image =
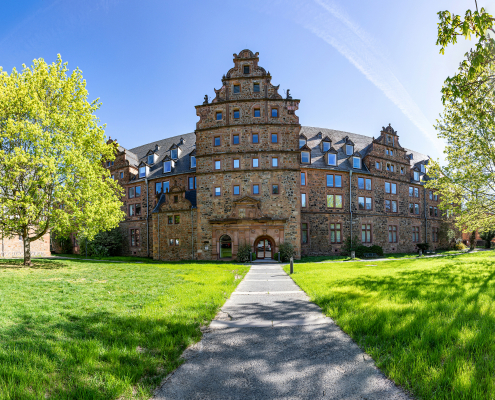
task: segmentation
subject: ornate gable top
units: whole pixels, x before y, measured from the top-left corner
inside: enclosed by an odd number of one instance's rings
[[[382,127],[382,132],[389,133],[387,134],[397,135],[397,131],[394,131],[393,127],[392,129],[390,122],[389,125],[386,127]]]
[[[235,60],[236,59],[243,59],[258,58],[259,54],[258,52],[254,53],[250,50],[248,49],[244,49],[237,55],[235,52],[233,55]]]

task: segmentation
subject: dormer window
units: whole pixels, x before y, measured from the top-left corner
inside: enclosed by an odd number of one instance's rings
[[[419,173],[418,171],[414,171],[414,179],[415,181],[419,181],[420,179]]]
[[[141,166],[143,167],[139,167],[139,178],[143,178],[146,177],[146,166]]]
[[[356,169],[361,169],[361,158],[359,157],[353,157],[353,168]]]
[[[196,168],[196,160],[195,156],[191,156],[190,159],[190,168]]]
[[[326,151],[330,150],[330,147],[331,143],[326,141],[325,140],[322,144],[322,151],[324,152],[328,152]]]
[[[178,149],[173,149],[170,151],[171,157],[174,161],[175,160],[178,158]]]
[[[337,162],[337,155],[335,154],[330,153],[328,154],[327,155],[327,161],[328,165],[336,166]]]
[[[254,83],[253,86],[253,92],[257,93],[260,92],[260,84],[258,83]]]
[[[347,144],[346,147],[346,155],[352,155],[354,152],[354,146],[350,144]]]
[[[422,163],[420,167],[421,169],[421,173],[425,173],[426,171],[425,165],[423,164]]]
[[[172,161],[165,161],[164,163],[164,167],[163,172],[166,173],[170,173],[171,171],[172,165]]]
[[[152,165],[153,163],[154,165],[154,155],[152,154],[150,155],[148,155],[148,164]]]
[[[239,84],[235,84],[233,87],[233,93],[235,94],[240,93],[240,86]]]
[[[244,65],[243,70],[244,70],[244,74],[248,74],[250,73],[250,69],[249,65]]]
[[[301,163],[309,164],[311,160],[310,152],[308,151],[304,151],[302,152],[301,153]]]
[[[305,146],[307,142],[308,141],[304,138],[300,137],[299,140],[299,148],[301,148]]]

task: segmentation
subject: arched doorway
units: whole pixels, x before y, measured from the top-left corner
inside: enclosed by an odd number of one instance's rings
[[[273,258],[273,254],[275,247],[274,242],[271,238],[266,236],[262,236],[262,237],[257,238],[254,245],[255,250],[257,259],[271,259]]]
[[[223,235],[220,239],[220,258],[227,258],[232,257],[232,241],[229,235]]]

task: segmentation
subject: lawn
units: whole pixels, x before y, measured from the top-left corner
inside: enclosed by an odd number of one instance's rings
[[[292,277],[296,282],[317,304],[375,360],[377,366],[390,378],[420,399],[495,399],[495,252],[482,252],[473,254],[424,259],[381,262],[312,263],[298,264]]]
[[[200,326],[208,323],[248,270],[245,265],[191,263],[187,264],[113,263],[74,260],[36,260],[33,268],[23,268],[20,261],[0,262],[0,399],[147,399],[163,378],[181,363],[180,356],[184,349],[201,338]]]

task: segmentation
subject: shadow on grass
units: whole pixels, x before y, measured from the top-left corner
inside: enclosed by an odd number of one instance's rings
[[[19,259],[0,259],[0,269],[58,269],[63,268],[67,266],[66,264],[60,261],[56,261],[47,259],[32,259],[32,266],[23,266],[23,260]]]
[[[493,305],[495,297],[495,272],[491,261],[464,262],[448,257],[443,267],[428,269],[403,270],[391,276],[361,276],[357,278],[340,280],[329,283],[325,292],[315,298],[315,302],[320,306],[364,349],[374,358],[380,368],[397,383],[424,399],[492,399],[495,394],[495,316]]]

